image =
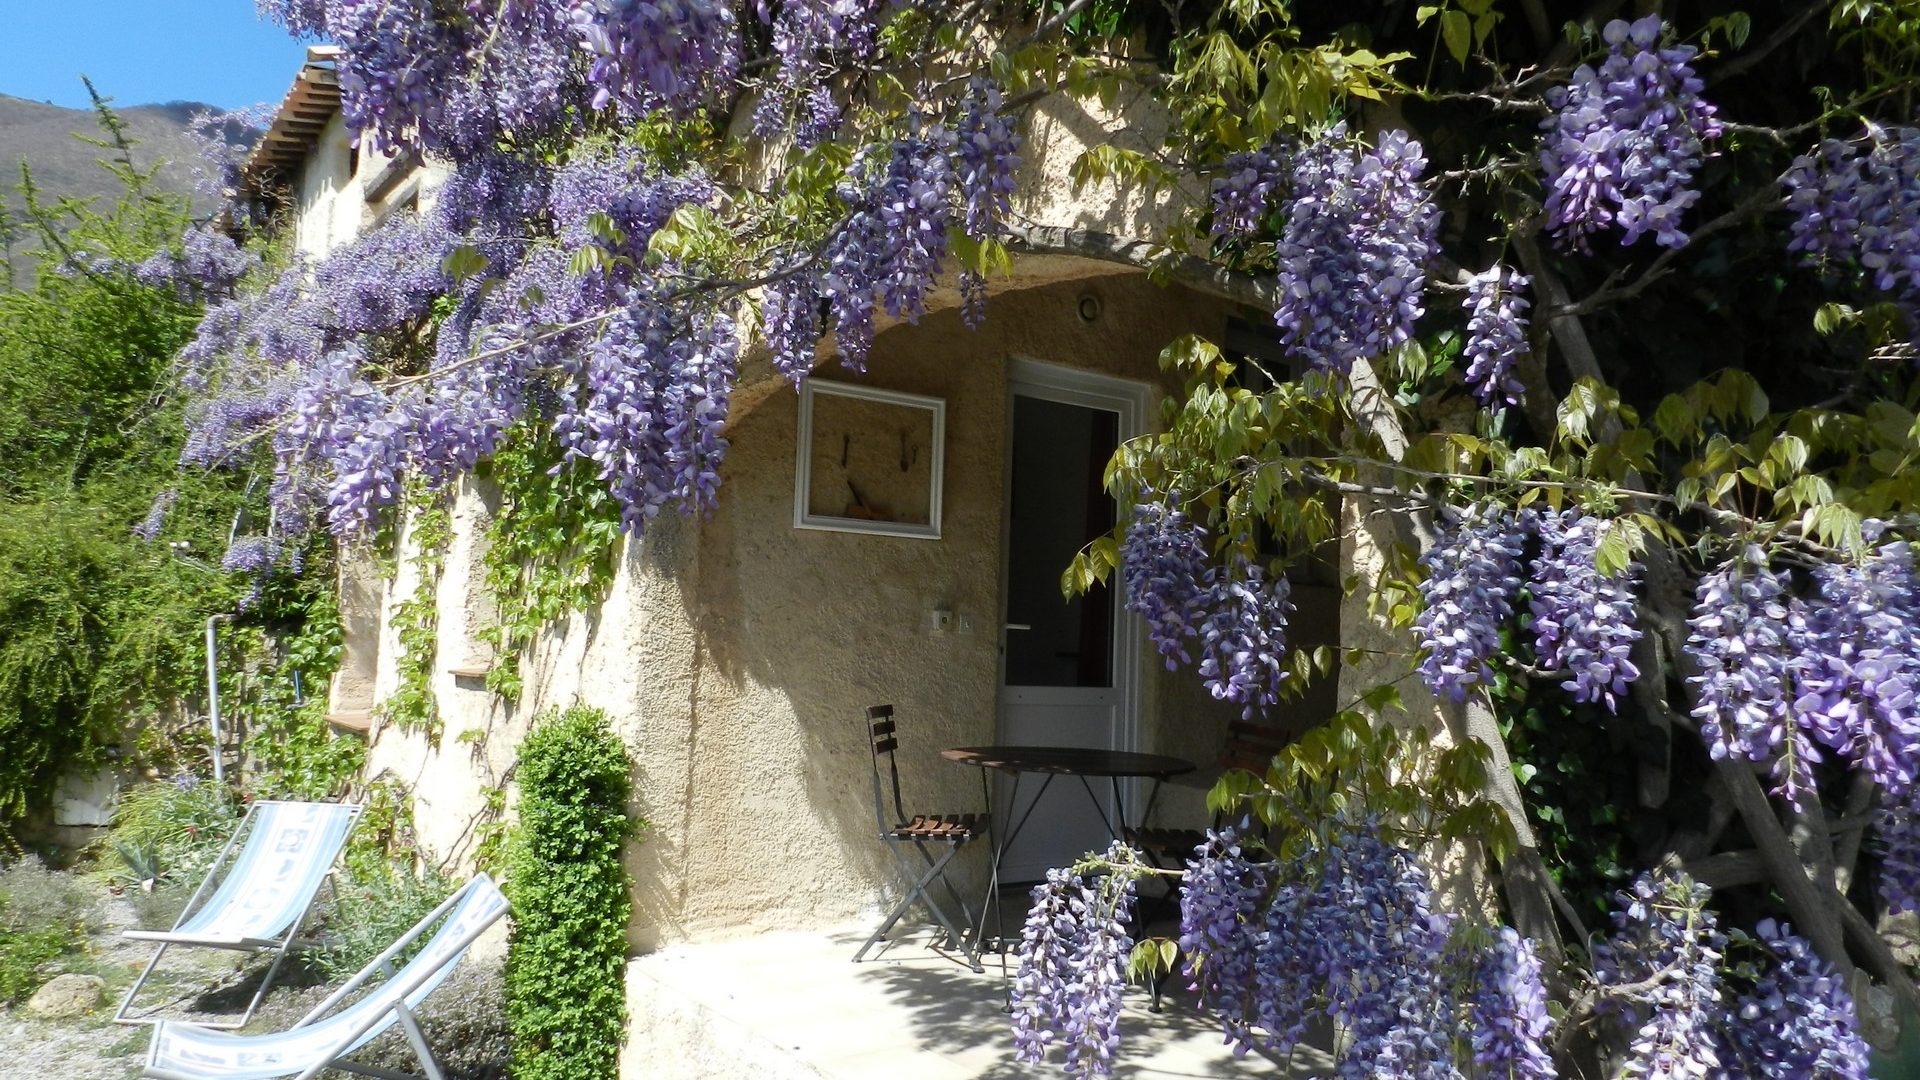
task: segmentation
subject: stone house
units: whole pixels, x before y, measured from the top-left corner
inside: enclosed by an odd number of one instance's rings
[[[966,329],[951,288],[915,326],[881,321],[868,372],[854,375],[826,358],[801,394],[750,349],[731,408],[719,508],[706,520],[664,515],[625,548],[607,601],[548,629],[522,659],[525,692],[511,704],[485,689],[487,604],[480,563],[491,496],[486,484],[467,477],[454,495],[452,539],[437,588],[439,640],[432,681],[445,732],[438,742],[379,724],[377,704],[398,685],[393,608],[417,589],[404,527],[391,580],[368,559],[342,559],[348,657],[329,690],[332,719],[370,741],[369,773],[394,776],[411,790],[420,842],[453,864],[470,858],[493,789],[504,783],[533,716],[576,701],[605,709],[631,748],[646,839],[630,848],[636,950],[782,928],[853,926],[889,907],[901,886],[874,831],[864,707],[896,705],[909,802],[941,811],[984,810],[980,772],[939,758],[942,747],[1005,742],[1094,746],[1178,755],[1201,767],[1155,802],[1156,824],[1198,825],[1234,711],[1211,700],[1191,670],[1166,671],[1111,588],[1069,604],[1057,586],[1069,556],[1119,513],[1099,481],[1115,443],[1153,429],[1163,399],[1181,387],[1157,368],[1159,350],[1190,331],[1248,352],[1269,348],[1263,319],[1215,298],[1150,282],[1143,271],[1086,258],[1023,254],[993,286],[983,328]],[[253,184],[289,206],[300,251],[320,255],[383,218],[429,203],[443,169],[354,150],[327,52],[315,50],[249,165]],[[1122,195],[1073,189],[1067,169],[1089,145],[1157,143],[1161,122],[1145,101],[1100,116],[1066,98],[1041,101],[1028,123],[1016,212],[1035,223],[1146,237],[1190,191]],[[1027,881],[1106,838],[1081,789],[1064,785],[1049,794],[1008,859],[1007,878]],[[1318,579],[1295,580],[1296,642],[1334,642],[1343,602],[1332,566]],[[1334,708],[1330,679],[1277,720],[1309,724]]]

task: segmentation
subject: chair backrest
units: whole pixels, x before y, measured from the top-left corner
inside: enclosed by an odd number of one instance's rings
[[[205,937],[270,939],[282,936],[305,914],[362,811],[356,804],[264,801],[253,804],[242,827],[247,830],[240,851],[210,899],[187,912],[175,926],[175,932]]]
[[[1294,727],[1242,719],[1236,719],[1230,722],[1221,760],[1222,767],[1228,769],[1243,769],[1262,775],[1266,773],[1274,757],[1283,749],[1297,740],[1302,732]]]
[[[290,1075],[355,1051],[398,1020],[392,1006],[403,999],[409,1009],[417,1008],[451,973],[479,935],[509,911],[506,898],[487,874],[478,874],[401,939],[401,943],[420,936],[438,921],[438,928],[406,965],[345,1009],[312,1020],[350,990],[370,980],[394,949],[377,958],[304,1020],[284,1032],[244,1035],[169,1022],[157,1026],[148,1062],[151,1066],[229,1080],[263,1080]]]
[[[884,834],[892,827],[905,821],[899,774],[895,757],[898,747],[897,728],[892,704],[869,706],[866,710],[866,725],[873,766],[873,800],[878,828]],[[881,772],[881,763],[884,758],[891,789],[894,818],[889,821],[885,812]]]

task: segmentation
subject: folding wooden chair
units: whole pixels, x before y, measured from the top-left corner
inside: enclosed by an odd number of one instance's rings
[[[477,875],[315,1008],[285,1031],[242,1035],[179,1022],[163,1022],[156,1027],[142,1076],[159,1080],[268,1080],[295,1075],[310,1080],[330,1068],[388,1080],[420,1080],[424,1078],[347,1060],[348,1056],[395,1024],[400,1025],[428,1080],[444,1080],[444,1075],[414,1012],[454,969],[476,939],[509,911],[507,900],[485,873]],[[413,958],[396,972],[395,959],[436,924],[439,928]],[[344,1002],[381,973],[388,976],[350,1005]]]
[[[153,1022],[147,1017],[127,1017],[136,996],[170,947],[183,946],[249,952],[274,951],[274,960],[240,1020],[224,1027],[243,1027],[258,1006],[291,948],[313,943],[297,936],[324,882],[331,880],[333,865],[363,809],[356,804],[262,801],[254,803],[170,931],[125,931],[123,937],[158,943],[159,948],[123,999],[113,1019],[128,1024]],[[200,900],[217,879],[218,886],[204,904]]]
[[[985,970],[979,958],[980,942],[969,942],[927,888],[937,879],[963,915],[960,925],[973,926],[972,913],[944,872],[963,845],[986,834],[988,817],[983,813],[908,816],[905,812],[895,754],[898,748],[893,707],[889,704],[867,708],[867,728],[872,760],[872,798],[879,838],[885,843],[913,883],[879,928],[859,948],[853,960],[858,963],[874,945],[884,939],[916,900],[924,903],[935,920],[943,927],[953,948],[961,950],[976,973]],[[893,816],[887,815],[881,771],[883,757],[891,789]],[[925,865],[924,870],[907,854],[915,851]],[[936,845],[945,849],[937,858],[931,849]]]
[[[1230,724],[1220,760],[1222,771],[1243,770],[1264,776],[1278,753],[1297,739],[1301,733],[1300,729],[1236,718]],[[1150,864],[1163,869],[1180,869],[1206,839],[1205,830],[1186,828],[1148,827],[1144,825],[1125,829],[1125,838],[1130,845],[1142,851]],[[1216,819],[1213,825],[1217,829],[1224,823]]]

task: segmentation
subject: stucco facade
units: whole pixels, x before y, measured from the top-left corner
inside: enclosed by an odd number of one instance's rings
[[[1157,369],[1159,350],[1186,332],[1221,340],[1236,312],[1224,302],[1151,283],[1145,274],[1086,259],[1020,256],[1010,278],[995,279],[983,329],[964,328],[948,288],[916,326],[882,322],[866,374],[835,365],[828,342],[814,377],[939,398],[946,403],[943,530],[938,540],[796,529],[793,516],[799,397],[751,348],[732,404],[719,508],[701,520],[665,515],[624,547],[606,602],[549,628],[522,657],[523,695],[507,703],[470,674],[494,660],[477,634],[491,619],[480,560],[496,491],[469,476],[453,492],[453,534],[437,589],[439,641],[432,679],[444,730],[438,742],[373,723],[368,771],[411,789],[419,840],[431,856],[456,866],[472,858],[495,788],[509,791],[515,751],[536,714],[577,701],[605,709],[633,752],[637,814],[650,828],[628,855],[636,886],[632,941],[637,950],[778,928],[840,925],[889,906],[900,885],[874,832],[863,708],[886,701],[899,709],[905,784],[915,805],[949,811],[983,809],[978,772],[940,760],[940,747],[995,742],[1005,579],[1010,370],[1016,359],[1115,377],[1145,391],[1150,425],[1162,399],[1179,388]],[[1081,194],[1067,179],[1068,166],[1090,144],[1157,141],[1160,119],[1136,103],[1103,115],[1063,98],[1041,102],[1030,121],[1017,209],[1030,221],[1137,236],[1151,236],[1188,192]],[[326,252],[389,212],[430,201],[435,170],[414,169],[398,182],[389,163],[351,152],[337,116],[291,182],[297,240],[307,253]],[[1184,824],[1204,823],[1203,790],[1216,771],[1231,710],[1212,702],[1191,671],[1168,672],[1141,646],[1135,748],[1184,756],[1202,766],[1191,782],[1164,791],[1155,817]],[[347,658],[330,691],[336,714],[370,710],[398,686],[393,607],[416,591],[412,540],[403,524],[391,582],[363,552],[342,558]],[[1340,616],[1337,589],[1297,585],[1296,641],[1333,641]],[[929,629],[933,610],[952,612],[954,629]],[[1298,722],[1325,704],[1316,698],[1293,707]],[[1118,632],[1144,638],[1130,616]]]

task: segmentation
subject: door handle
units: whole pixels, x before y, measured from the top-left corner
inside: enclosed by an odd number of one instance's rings
[[[1017,630],[1022,631],[1030,631],[1033,627],[1029,624],[1006,623],[1003,629],[1011,631]]]

